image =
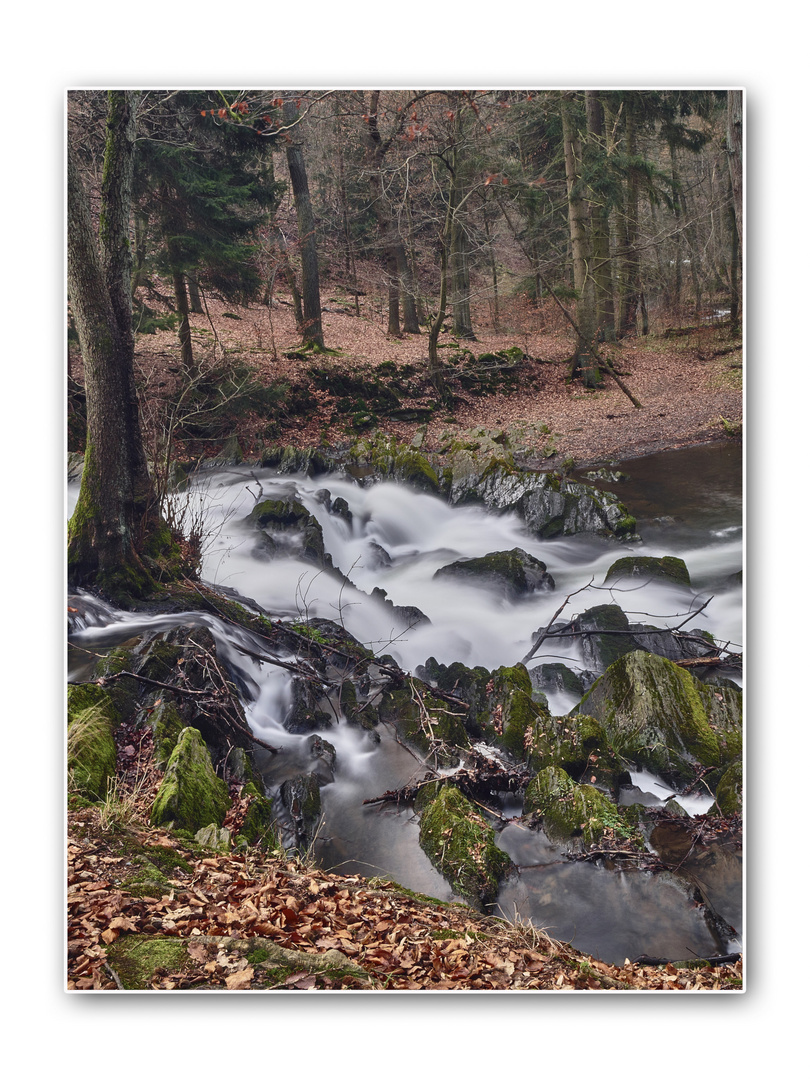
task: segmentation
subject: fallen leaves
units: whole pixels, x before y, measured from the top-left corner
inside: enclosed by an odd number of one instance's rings
[[[125,853],[134,838],[102,833],[91,808],[69,814],[71,837],[68,844],[68,989],[113,990],[126,987],[109,956],[129,941],[147,944],[170,940],[185,946],[180,965],[154,968],[146,985],[153,990],[186,990],[206,987],[225,991],[346,989],[403,990],[714,990],[740,988],[743,964],[695,970],[672,967],[638,968],[627,962],[622,969],[588,957],[537,932],[484,917],[460,905],[432,904],[398,892],[393,885],[305,869],[295,863],[243,854],[197,857],[169,834],[149,829],[137,834],[146,851],[172,849],[188,860],[190,872],[175,871],[175,886],[158,896],[135,896],[126,883],[136,864]]]

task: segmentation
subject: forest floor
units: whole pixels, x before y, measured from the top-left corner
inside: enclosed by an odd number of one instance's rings
[[[485,310],[474,318],[477,340],[457,342],[478,356],[518,345],[525,358],[503,378],[480,389],[451,382],[454,400],[450,407],[440,406],[426,377],[427,334],[393,337],[386,334],[386,312],[379,301],[361,297],[357,316],[353,298],[326,289],[323,319],[325,345],[335,353],[302,357],[291,306],[283,298],[268,306],[237,307],[209,299],[206,314],[191,316],[195,355],[203,372],[236,364],[248,366],[264,385],[295,387],[295,392],[259,413],[248,411],[229,419],[228,434],[237,433],[245,457],[260,453],[262,446],[273,442],[303,446],[346,443],[375,429],[409,442],[420,425],[425,429],[424,449],[434,449],[449,425],[457,432],[476,427],[525,431],[544,427],[551,433],[556,454],[544,467],[570,459],[583,466],[720,439],[740,432],[743,414],[741,337],[708,308],[700,316],[652,311],[650,334],[603,346],[603,352],[642,407],[637,408],[609,376],[601,389],[590,391],[566,378],[575,334],[552,298],[547,298],[539,308],[515,300],[502,303],[497,330]],[[370,399],[382,375],[392,372],[410,374],[401,406],[434,406],[429,420],[396,418],[379,409],[368,428],[353,426],[353,417],[341,409],[341,375],[366,383]],[[181,385],[177,331],[165,330],[137,337],[136,364],[146,399],[177,401]],[[185,448],[195,454],[215,454],[220,446],[212,439]],[[72,350],[71,371],[81,377],[79,350]],[[440,342],[454,352],[452,336],[443,334]]]

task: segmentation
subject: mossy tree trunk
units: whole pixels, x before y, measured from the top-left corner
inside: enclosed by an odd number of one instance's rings
[[[68,579],[71,586],[94,586],[115,600],[154,592],[155,581],[142,556],[160,557],[172,550],[171,538],[156,504],[143,446],[134,375],[130,271],[129,213],[135,128],[136,95],[129,91],[110,91],[101,199],[100,231],[101,251],[92,227],[89,203],[73,148],[68,146],[68,290],[84,362],[87,406],[87,445],[79,498],[68,528]]]
[[[289,140],[286,147],[286,154],[298,224],[301,265],[303,311],[304,322],[302,334],[303,344],[319,350],[325,350],[322,324],[319,270],[316,242],[315,222],[310,195],[306,166],[297,131],[293,128],[288,134]],[[294,125],[298,118],[298,110],[294,100],[288,99],[283,104],[283,118],[286,126]]]

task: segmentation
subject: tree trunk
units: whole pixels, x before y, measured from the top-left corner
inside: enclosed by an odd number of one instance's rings
[[[287,160],[298,224],[301,262],[302,291],[304,324],[302,334],[303,344],[319,350],[325,350],[322,326],[318,259],[316,244],[315,223],[308,183],[308,178],[304,159],[296,129],[288,134],[289,141],[286,148]],[[294,124],[299,113],[293,100],[285,100],[283,107],[284,125]]]
[[[727,104],[727,139],[728,157],[736,225],[741,249],[743,238],[743,92],[735,90],[728,91]]]
[[[638,310],[641,299],[640,253],[638,247],[639,202],[639,176],[633,162],[637,155],[637,133],[632,94],[624,96],[624,131],[625,153],[629,163],[625,191],[621,230],[623,249],[621,278],[619,336],[629,336],[637,331]]]
[[[186,279],[190,304],[190,309],[191,313],[200,314],[204,314],[201,298],[199,285],[195,277],[186,275]]]
[[[193,375],[195,371],[195,362],[193,352],[189,317],[190,311],[185,277],[180,269],[172,269],[172,279],[175,302],[175,306],[179,319],[178,333],[181,352],[181,361],[184,371],[189,375]],[[171,241],[169,241],[169,251],[171,260]]]
[[[103,248],[100,256],[92,227],[88,200],[72,146],[68,146],[68,291],[84,360],[87,407],[87,444],[79,498],[68,528],[68,580],[71,587],[94,586],[116,602],[151,594],[156,584],[141,556],[148,555],[153,560],[172,553],[172,539],[157,507],[143,447],[134,374],[131,313],[129,214],[135,123],[135,98],[132,92],[110,91],[100,230]]]
[[[589,387],[601,385],[601,376],[589,346],[595,347],[598,335],[595,283],[591,269],[592,253],[586,202],[582,196],[581,165],[581,145],[572,108],[573,95],[568,91],[563,94],[562,107],[563,137],[569,212],[569,223],[575,288],[577,295],[577,324],[581,337],[577,340],[575,353],[571,365],[571,376],[581,373],[584,384]]]
[[[609,210],[603,198],[591,198],[591,211],[594,285],[596,296],[598,333],[603,341],[615,341],[616,337],[610,240]],[[596,91],[586,91],[586,114],[589,139],[594,156],[603,152],[604,134],[604,120],[603,109]]]
[[[471,319],[470,298],[469,248],[464,209],[469,191],[469,183],[465,161],[463,111],[457,98],[454,102],[455,107],[450,202],[451,207],[449,265],[448,271],[450,291],[450,301],[453,313],[453,333],[462,339],[475,340]]]

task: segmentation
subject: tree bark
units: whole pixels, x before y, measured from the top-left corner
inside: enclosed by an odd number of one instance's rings
[[[727,147],[736,225],[741,249],[743,239],[743,91],[728,91],[727,106]]]
[[[304,323],[302,334],[303,344],[321,350],[325,349],[322,325],[318,259],[316,243],[315,223],[305,162],[297,131],[289,132],[286,153],[298,224],[301,267],[303,311]],[[294,101],[289,99],[284,101],[283,114],[285,125],[294,124],[299,114]]]
[[[597,309],[597,320],[599,336],[605,341],[615,341],[616,337],[610,238],[609,210],[603,198],[591,197],[591,206],[593,270]],[[604,116],[601,102],[596,91],[586,91],[586,113],[589,142],[594,156],[603,152],[604,136]]]
[[[154,559],[172,550],[171,538],[158,510],[144,452],[134,375],[130,280],[129,215],[136,101],[133,92],[111,91],[102,189],[101,254],[91,224],[89,203],[72,146],[68,145],[68,291],[84,360],[87,407],[87,445],[79,498],[68,528],[68,579],[71,586],[94,586],[114,600],[151,594],[156,584],[142,557],[147,554]]]
[[[450,203],[451,207],[449,265],[450,302],[453,313],[453,333],[462,339],[475,340],[471,319],[470,298],[469,245],[464,210],[469,190],[469,180],[465,166],[463,111],[460,100],[456,95],[451,95],[454,106],[454,121]]]
[[[582,148],[573,111],[573,93],[565,92],[562,101],[562,117],[570,232],[575,289],[577,293],[577,323],[581,337],[577,339],[575,354],[571,366],[571,376],[581,373],[585,385],[592,388],[602,384],[601,376],[590,349],[595,346],[598,335],[595,283],[591,267],[592,251],[586,202],[583,197],[581,176]]]

